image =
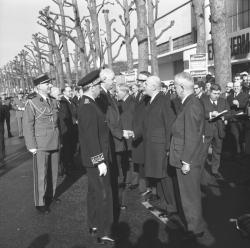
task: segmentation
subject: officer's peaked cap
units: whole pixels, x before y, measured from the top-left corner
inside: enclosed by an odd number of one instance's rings
[[[99,69],[92,71],[78,81],[78,86],[82,86],[82,87],[86,86],[90,85],[88,86],[93,86],[99,84],[101,81],[99,77],[100,71]]]
[[[42,74],[36,77],[33,81],[34,86],[36,86],[40,84],[46,83],[50,81],[51,81],[51,80],[45,72],[44,74]]]

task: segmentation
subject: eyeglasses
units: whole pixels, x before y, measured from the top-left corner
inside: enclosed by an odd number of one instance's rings
[[[198,88],[199,87],[194,87],[194,90],[197,90]]]

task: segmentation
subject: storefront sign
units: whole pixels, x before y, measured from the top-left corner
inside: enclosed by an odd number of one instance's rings
[[[189,64],[189,70],[190,74],[194,77],[202,77],[206,75],[207,73],[207,55],[204,53],[200,54],[192,54],[190,55]]]
[[[230,34],[229,39],[230,37],[231,58],[233,60],[242,59],[246,59],[246,58],[250,59],[250,29],[246,29],[248,30],[243,30],[236,33],[234,33]],[[213,63],[214,56],[213,47],[212,41],[208,41],[207,48],[208,54],[208,58],[209,64]]]

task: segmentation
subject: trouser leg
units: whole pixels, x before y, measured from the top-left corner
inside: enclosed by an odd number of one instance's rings
[[[200,183],[201,169],[198,167],[191,167],[191,169],[189,173],[185,175],[182,173],[180,169],[176,169],[177,175],[178,183],[181,200],[181,203],[184,214],[186,220],[187,226],[188,231],[193,231],[191,232],[198,233],[203,232],[205,227],[205,223],[202,216],[201,194],[200,187]]]
[[[23,128],[22,121],[22,117],[17,117],[18,131],[18,133],[19,137],[23,136]]]
[[[45,195],[47,184],[47,172],[49,156],[49,152],[43,151],[38,151],[34,156],[33,163],[33,167],[34,187],[34,196],[35,206],[44,206],[45,204]]]
[[[58,172],[59,162],[59,154],[58,150],[56,151],[52,151],[51,154],[51,161],[52,177],[53,193],[53,197],[55,194],[57,183]]]
[[[212,166],[211,171],[212,169],[212,173],[218,173],[220,165],[221,153],[222,147],[222,143],[223,139],[222,139],[217,135],[219,134],[215,134],[215,135],[212,141],[212,160],[211,162]]]
[[[176,204],[174,188],[173,181],[171,177],[166,177],[161,179],[160,179],[157,184],[157,191],[160,198],[162,208],[165,209],[170,213],[175,213],[177,212],[177,208]]]
[[[109,235],[113,221],[113,212],[112,193],[110,185],[110,180],[108,172],[107,175],[102,177],[99,176],[99,172],[97,168],[87,168],[88,178],[88,185],[87,202],[88,224],[89,227],[98,227],[98,234],[100,237],[105,235]]]

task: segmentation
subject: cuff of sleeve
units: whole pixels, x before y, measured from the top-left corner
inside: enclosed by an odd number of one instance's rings
[[[104,157],[103,153],[101,153],[95,156],[91,157],[91,161],[94,167],[95,166],[96,166],[101,163],[104,162]]]

